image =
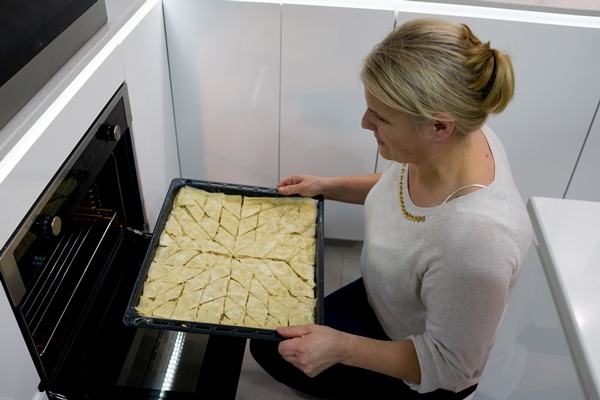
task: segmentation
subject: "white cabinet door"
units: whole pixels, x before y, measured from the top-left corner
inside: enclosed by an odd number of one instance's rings
[[[165,20],[182,177],[223,182],[268,186],[276,185],[278,176],[279,120],[280,5],[210,0],[163,0]]]
[[[513,21],[471,16],[454,16],[432,15],[455,22],[465,22],[481,40],[491,42],[492,46],[511,54],[516,76],[516,93],[513,101],[502,115],[491,118],[488,123],[503,143],[506,149],[514,178],[524,201],[533,196],[550,197],[563,197],[570,177],[596,108],[600,91],[600,81],[597,77],[600,70],[600,53],[597,48],[600,41],[600,29],[526,21]],[[399,12],[398,24],[408,19],[428,15],[404,12]],[[530,14],[514,12],[514,16],[523,18]]]
[[[377,145],[371,132],[362,129],[360,123],[365,107],[363,90],[358,77],[362,59],[393,27],[394,11],[295,5],[284,4],[282,10],[281,115],[280,179],[295,173],[328,176],[365,174],[374,172],[377,152]],[[362,206],[331,202],[327,202],[325,209],[325,234],[327,238],[362,240],[364,233]]]
[[[597,111],[595,119],[591,127],[586,140],[565,197],[569,199],[583,200],[600,202],[600,116]]]
[[[122,42],[120,46],[131,105],[132,117],[132,129],[146,214],[152,231],[172,179],[180,177],[178,153],[168,68],[167,52],[162,7],[161,2],[157,2],[147,12]]]

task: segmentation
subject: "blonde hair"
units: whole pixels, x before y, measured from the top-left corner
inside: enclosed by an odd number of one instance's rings
[[[433,116],[442,112],[451,115],[455,122],[455,132],[465,134],[474,131],[482,126],[490,114],[498,114],[506,108],[514,94],[514,73],[510,57],[480,41],[465,24],[456,25],[443,20],[425,18],[409,21],[396,28],[368,54],[364,61],[360,77],[365,87],[372,95],[385,104],[412,117],[416,124],[439,119]]]

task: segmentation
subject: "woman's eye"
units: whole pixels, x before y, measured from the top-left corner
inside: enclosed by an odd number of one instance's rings
[[[382,122],[387,122],[386,120],[382,118],[377,115],[375,115],[378,120]]]

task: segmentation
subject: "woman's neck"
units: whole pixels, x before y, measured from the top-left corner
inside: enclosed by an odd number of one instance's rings
[[[483,131],[479,130],[463,137],[459,138],[452,143],[436,146],[435,150],[422,162],[411,163],[409,167],[408,184],[408,191],[414,204],[423,207],[432,207],[440,204],[453,192],[466,185],[477,184],[487,186],[494,180],[494,159]],[[450,199],[467,194],[480,188],[470,187],[462,190]]]

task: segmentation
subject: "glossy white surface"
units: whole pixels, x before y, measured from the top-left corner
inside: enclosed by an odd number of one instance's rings
[[[581,400],[585,399],[555,303],[539,257],[534,247],[529,254],[498,331],[491,353],[473,400]]]
[[[600,255],[600,203],[593,202],[535,197],[531,199],[528,206],[539,245],[539,250],[551,291],[557,306],[587,400],[600,399],[600,343],[597,338],[600,331],[600,270],[597,265]]]
[[[308,6],[283,4],[282,21],[281,126],[280,175],[282,179],[294,173],[327,176],[365,174],[374,173],[377,145],[372,133],[361,128],[361,119],[365,109],[364,93],[358,76],[362,59],[377,41],[382,39],[393,27],[394,11]],[[329,238],[362,240],[364,233],[362,206],[337,203],[328,201],[325,206],[325,235]]]
[[[128,86],[132,115],[132,129],[141,186],[143,193],[146,215],[150,230],[153,230],[171,181],[180,177],[178,152],[173,111],[162,6],[160,0],[150,3],[136,15],[140,22],[136,24],[120,44],[126,81]]]
[[[600,170],[600,157],[597,156],[600,154],[600,116],[597,112],[593,125],[590,128],[585,144],[568,188],[565,198],[577,200],[600,201],[600,186],[599,182]]]
[[[182,177],[232,183],[274,187],[278,180],[279,123],[280,9],[280,5],[209,0],[200,2],[193,0],[164,0],[165,19]]]
[[[10,306],[9,301],[3,289],[0,292],[0,316],[3,316],[3,323],[0,332],[0,399],[15,400],[27,400],[31,399],[37,391],[36,388],[40,381],[39,377],[22,337],[21,332],[13,316],[13,312]]]

